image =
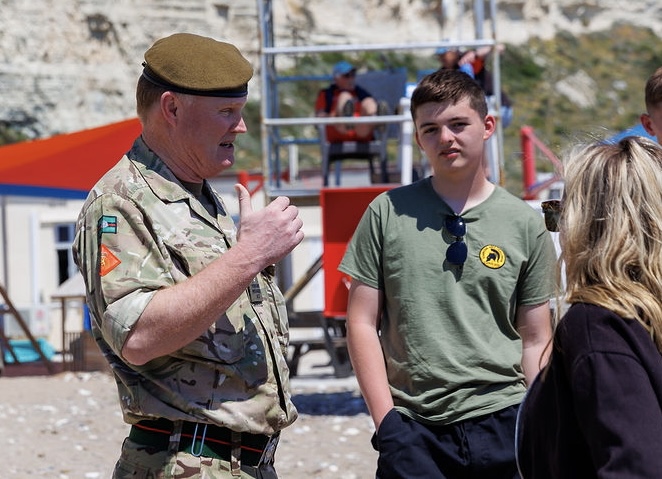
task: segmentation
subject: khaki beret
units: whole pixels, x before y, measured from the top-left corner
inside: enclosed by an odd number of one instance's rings
[[[247,85],[253,74],[253,67],[234,45],[198,35],[186,33],[178,33],[158,40],[145,52],[142,75],[150,82],[171,91],[202,96],[241,97],[247,95]]]

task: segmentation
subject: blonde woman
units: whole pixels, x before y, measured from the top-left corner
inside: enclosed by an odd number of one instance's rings
[[[567,300],[571,305],[555,331],[551,361],[533,383],[520,410],[518,425],[518,462],[523,479],[658,478],[662,476],[662,150],[656,143],[640,137],[628,137],[615,144],[600,143],[579,148],[567,157],[565,169],[566,190],[560,210],[559,223],[562,249],[561,260],[565,267],[567,282]]]

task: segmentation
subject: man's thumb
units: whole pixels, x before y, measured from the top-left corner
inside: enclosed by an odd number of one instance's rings
[[[252,212],[252,206],[250,194],[246,188],[242,184],[236,183],[234,187],[237,194],[239,205],[239,216],[241,217],[244,213],[248,213]]]

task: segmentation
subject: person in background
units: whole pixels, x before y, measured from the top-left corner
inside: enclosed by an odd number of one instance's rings
[[[658,143],[662,143],[662,67],[660,67],[648,78],[645,88],[645,99],[646,113],[641,114],[640,119],[642,125],[648,134],[657,138]]]
[[[353,235],[339,269],[351,277],[347,318],[347,336],[350,358],[376,429],[372,444],[379,453],[376,478],[467,478],[512,479],[517,477],[514,447],[516,412],[529,383],[545,362],[545,348],[551,337],[550,299],[555,291],[553,267],[556,256],[551,236],[545,229],[541,216],[524,202],[487,180],[484,171],[484,144],[495,131],[495,118],[488,114],[484,92],[474,80],[458,70],[441,69],[424,77],[412,93],[411,110],[417,143],[429,159],[434,175],[412,184],[391,189],[372,200]]]
[[[557,210],[562,249],[560,259],[565,268],[567,301],[570,307],[556,328],[550,362],[532,384],[520,412],[518,431],[518,462],[523,479],[659,478],[662,465],[662,148],[644,137],[627,137],[615,144],[599,143],[578,146],[565,158],[565,192],[562,200],[547,206],[551,214]],[[550,227],[555,228],[555,221],[550,217]]]
[[[435,54],[439,61],[440,68],[461,70],[473,78],[476,78],[476,73],[481,71],[484,67],[484,58],[477,55],[473,49],[463,54],[458,47],[440,47],[435,50]]]
[[[334,82],[326,88],[319,91],[315,105],[315,116],[320,117],[362,117],[388,114],[388,105],[375,99],[370,92],[356,84],[356,68],[347,61],[340,61],[334,65],[332,73]],[[373,134],[377,125],[365,123],[351,124],[343,124],[325,125],[327,141],[334,143],[348,141],[369,141],[375,138]]]
[[[480,84],[488,98],[488,105],[495,104],[493,76],[486,66],[487,56],[492,52],[492,47],[486,46],[462,51],[456,47],[440,47],[435,52],[441,68],[461,70],[473,78]],[[512,102],[508,95],[501,89],[501,120],[504,128],[508,126],[512,121],[513,115],[513,107]],[[503,44],[498,46],[500,53],[503,49]]]
[[[136,93],[138,115],[144,130],[128,152],[92,189],[80,212],[74,246],[74,258],[84,277],[94,336],[109,363],[116,379],[124,419],[131,427],[112,476],[117,479],[143,477],[214,478],[277,478],[273,462],[280,431],[296,420],[297,412],[291,398],[286,360],[288,326],[284,299],[275,282],[274,266],[304,239],[298,209],[281,196],[262,209],[253,212],[248,190],[236,184],[239,205],[238,231],[224,203],[207,180],[234,165],[236,137],[247,130],[242,116],[253,68],[234,45],[194,34],[178,33],[158,40],[146,51]]]

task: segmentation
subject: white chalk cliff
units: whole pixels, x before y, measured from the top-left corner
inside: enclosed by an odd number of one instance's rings
[[[179,31],[198,33],[235,43],[257,67],[259,49],[258,0],[0,0],[0,123],[18,126],[33,138],[97,126],[134,116],[134,90],[145,50],[158,38]],[[458,11],[456,0],[273,0],[277,45],[421,42],[435,42],[445,38],[464,40],[472,38],[474,29],[470,14]],[[507,43],[523,43],[533,36],[549,39],[561,29],[576,34],[607,29],[617,21],[650,28],[662,38],[662,4],[657,0],[497,0],[497,40]],[[259,94],[255,83],[251,95]]]

